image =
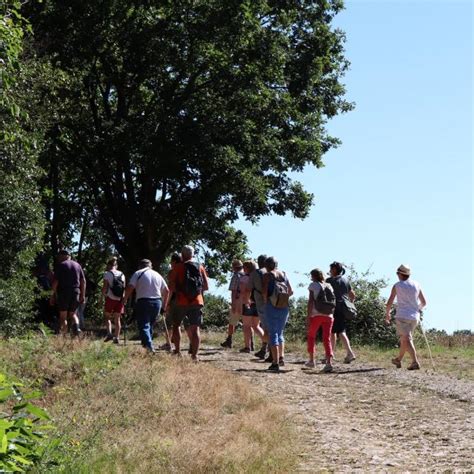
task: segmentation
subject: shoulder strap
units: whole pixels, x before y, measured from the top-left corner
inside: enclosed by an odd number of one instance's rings
[[[138,277],[137,280],[137,284],[138,282],[145,272],[146,273],[149,269],[150,268],[146,268]]]

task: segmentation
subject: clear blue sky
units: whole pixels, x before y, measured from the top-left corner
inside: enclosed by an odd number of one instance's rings
[[[347,1],[345,10],[335,23],[347,33],[346,54],[352,65],[345,79],[350,100],[356,102],[356,110],[333,120],[329,127],[332,134],[343,140],[342,146],[326,155],[324,169],[308,168],[299,178],[316,199],[309,218],[303,221],[287,217],[266,217],[256,227],[242,221],[237,225],[246,233],[253,256],[264,253],[275,255],[294,283],[306,282],[301,274],[316,266],[325,269],[335,259],[355,266],[357,270],[364,271],[370,267],[376,277],[387,277],[392,285],[396,280],[395,271],[399,264],[406,263],[412,267],[413,277],[420,282],[428,302],[424,326],[448,330],[474,329],[473,303],[472,210],[472,9],[470,1]],[[307,293],[300,288],[298,295]]]

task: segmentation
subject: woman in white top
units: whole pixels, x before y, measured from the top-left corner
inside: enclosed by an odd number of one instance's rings
[[[315,368],[314,355],[316,334],[321,326],[323,334],[323,343],[325,350],[326,360],[326,364],[322,371],[330,373],[333,369],[332,364],[333,354],[331,342],[331,332],[333,324],[333,316],[336,300],[332,287],[329,283],[325,283],[325,275],[320,269],[313,269],[311,273],[312,282],[309,286],[309,295],[307,309],[307,347],[309,359],[305,366],[311,368]],[[326,292],[321,295],[325,297],[317,299],[321,291]],[[329,300],[333,303],[328,302]]]
[[[121,317],[124,312],[123,295],[125,288],[125,277],[123,273],[118,270],[116,257],[112,257],[107,263],[106,271],[103,280],[102,294],[105,299],[104,314],[106,322],[107,335],[105,339],[105,342],[112,340],[118,345],[121,328]],[[114,323],[114,332],[112,335],[112,320]]]
[[[420,312],[426,305],[426,301],[419,284],[415,281],[410,279],[411,269],[406,265],[401,265],[397,270],[397,274],[399,281],[393,287],[386,306],[386,323],[390,325],[391,317],[391,309],[395,299],[397,299],[396,318],[397,335],[400,337],[400,349],[398,357],[392,359],[392,363],[398,368],[401,368],[401,363],[406,351],[410,354],[412,361],[407,370],[416,370],[420,368],[413,340],[413,333],[419,321]]]

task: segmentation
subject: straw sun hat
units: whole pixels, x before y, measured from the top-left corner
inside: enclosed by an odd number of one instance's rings
[[[400,275],[410,276],[411,272],[410,266],[406,265],[403,264],[399,266],[397,270],[397,273],[402,274]]]

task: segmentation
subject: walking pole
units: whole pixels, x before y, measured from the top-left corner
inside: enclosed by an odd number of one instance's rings
[[[424,338],[426,345],[427,346],[430,359],[433,370],[436,370],[435,367],[434,363],[430,346],[429,342],[422,324],[422,318],[423,314],[421,314],[420,319],[420,325],[419,323],[420,330]]]

